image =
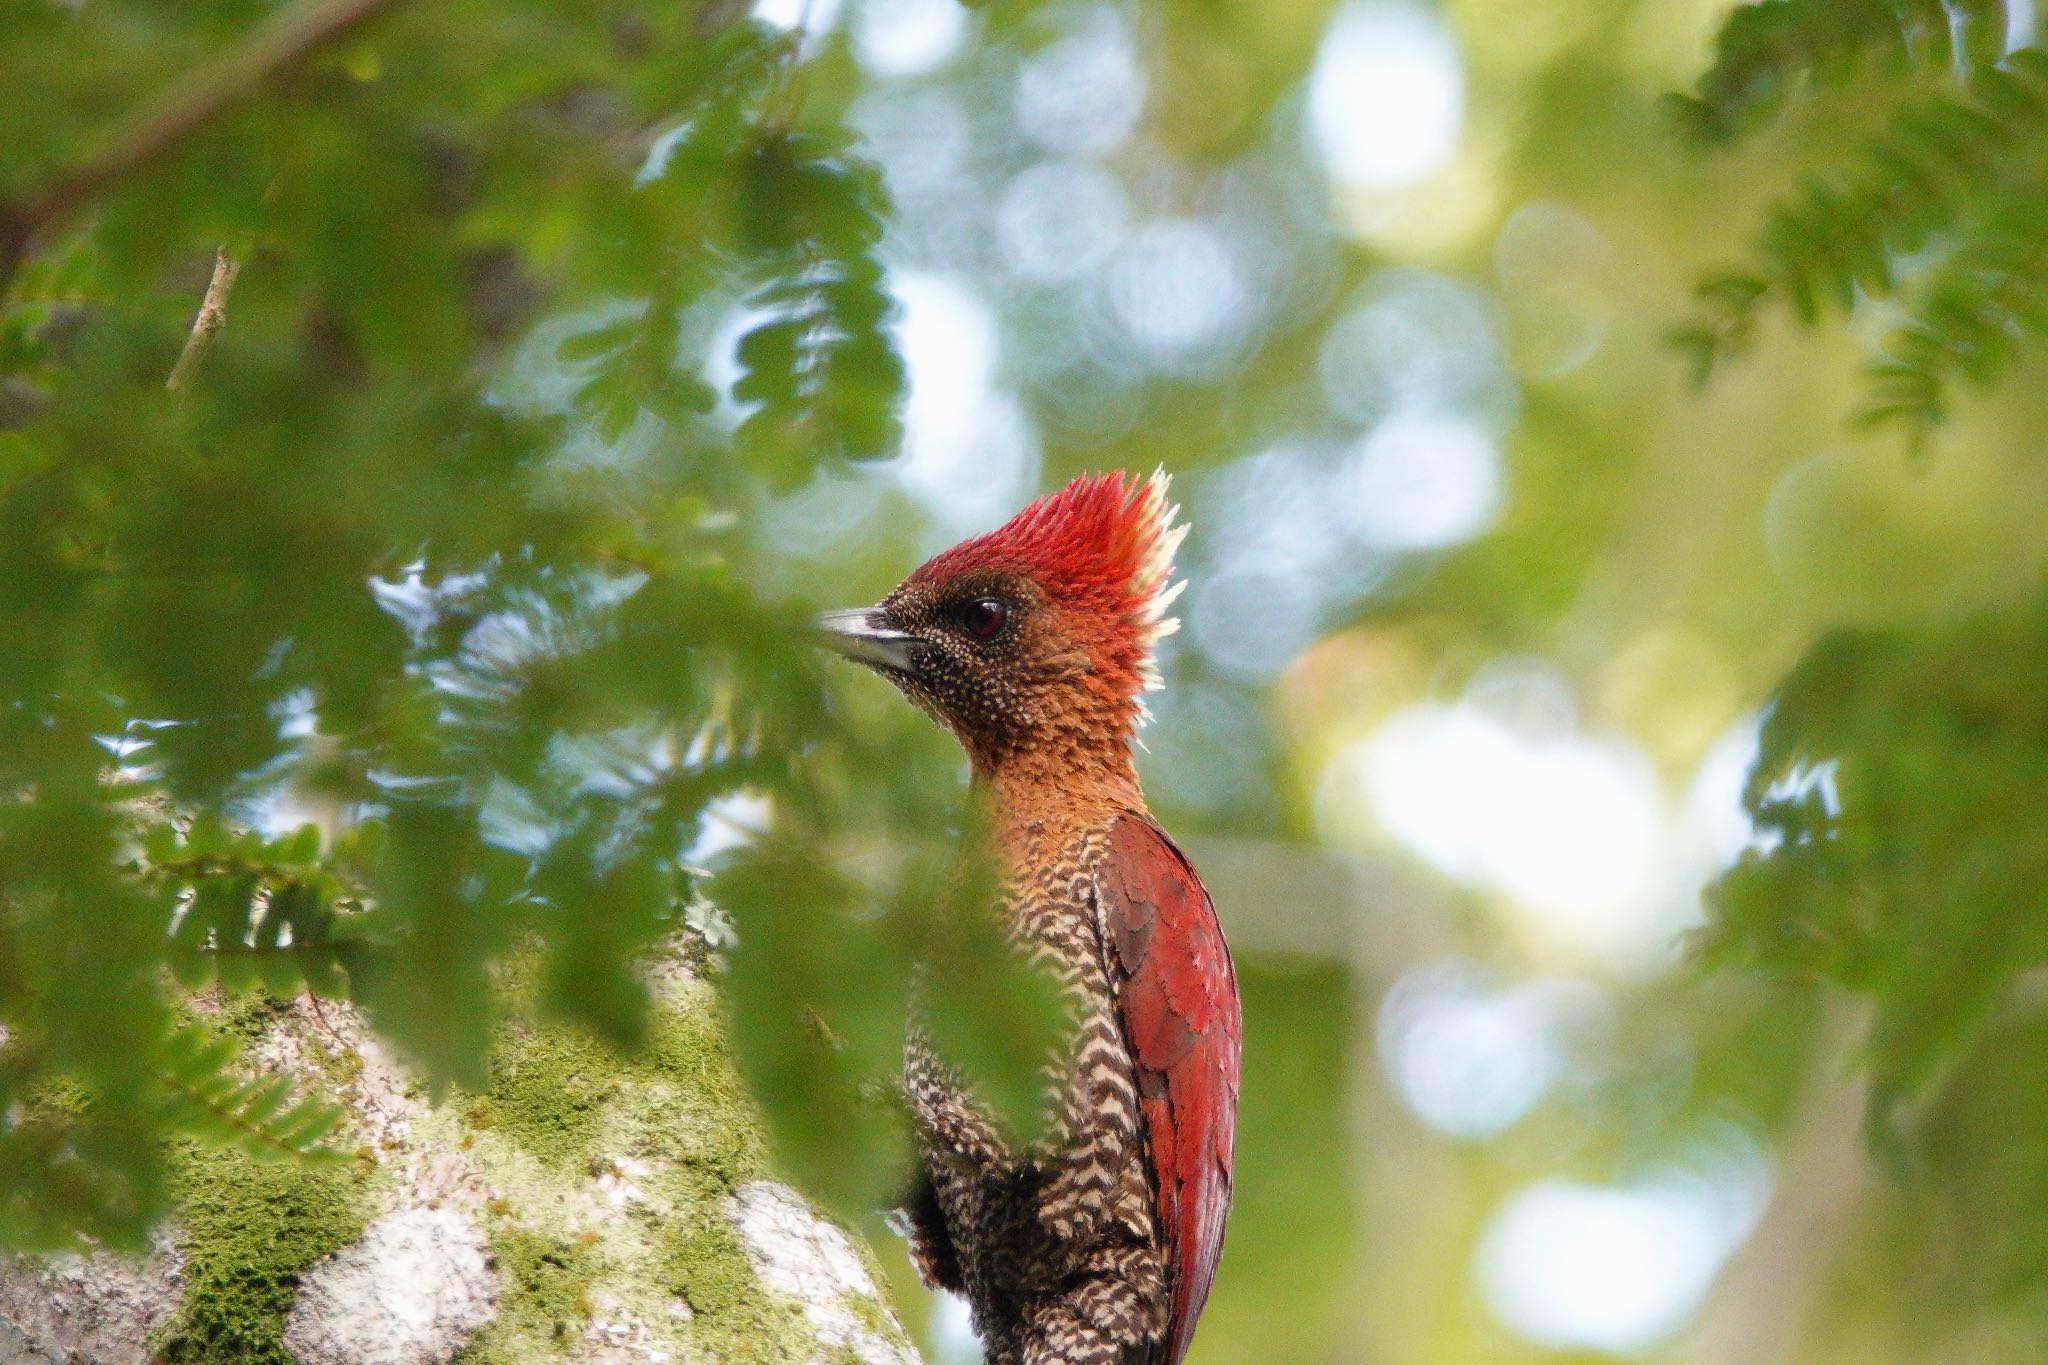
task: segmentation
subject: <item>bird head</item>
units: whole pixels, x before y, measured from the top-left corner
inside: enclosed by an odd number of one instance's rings
[[[1143,481],[1112,473],[1082,478],[1032,503],[998,529],[960,543],[925,562],[875,607],[829,612],[820,619],[828,646],[880,673],[955,735],[981,775],[992,776],[1029,755],[1055,775],[1097,769],[1128,775],[1130,738],[1145,713],[1141,693],[1158,685],[1152,646],[1178,624],[1164,614],[1182,585],[1169,585],[1173,555],[1185,532],[1167,499],[1168,479],[1162,471]]]

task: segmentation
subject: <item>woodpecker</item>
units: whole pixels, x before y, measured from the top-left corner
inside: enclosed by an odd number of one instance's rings
[[[1083,478],[1029,505],[1003,526],[932,557],[876,606],[823,615],[827,645],[878,672],[957,738],[989,803],[1009,937],[1054,975],[1070,1008],[1048,1102],[1048,1137],[1027,1147],[1011,1142],[913,1018],[904,1057],[918,1168],[908,1207],[913,1257],[928,1285],[966,1295],[989,1365],[1180,1365],[1217,1270],[1231,1194],[1242,1021],[1232,962],[1209,897],[1191,864],[1147,811],[1130,753],[1146,690],[1160,685],[1152,646],[1178,624],[1165,614],[1181,585],[1169,586],[1173,555],[1184,534],[1163,471],[1142,482],[1115,473]]]

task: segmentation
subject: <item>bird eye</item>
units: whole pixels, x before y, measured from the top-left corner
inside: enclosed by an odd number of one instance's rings
[[[1002,631],[1007,621],[1008,609],[1002,601],[992,598],[982,598],[967,603],[960,611],[960,621],[963,628],[973,637],[983,640],[992,639]]]

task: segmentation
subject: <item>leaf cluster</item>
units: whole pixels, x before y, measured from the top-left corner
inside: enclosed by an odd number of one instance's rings
[[[1733,8],[1717,33],[1713,61],[1692,94],[1674,95],[1669,101],[1685,133],[1704,144],[1725,145],[1757,131],[1805,86],[1849,81],[1874,69],[1893,72],[1984,65],[1999,54],[2005,10],[1993,0],[1834,0],[1830,4],[1803,0],[1762,0]]]
[[[1819,642],[1784,681],[1762,731],[1761,754],[1744,793],[1758,842],[1711,890],[1712,920],[1699,945],[1708,965],[1739,965],[1834,983],[1868,1000],[1872,1021],[1862,1060],[1872,1079],[1872,1135],[1890,1145],[1901,1143],[1903,1117],[1941,1092],[1957,1068],[2027,1067],[2034,1058],[1980,1054],[2025,1001],[2024,982],[2048,961],[2042,887],[2048,884],[2048,826],[2038,799],[2048,763],[2048,601],[2027,608],[1908,629],[1838,633]]]
[[[528,1003],[630,1048],[647,1028],[646,966],[672,942],[720,815],[762,804],[812,820],[813,842],[735,854],[736,980],[764,1038],[847,997],[828,972],[778,974],[774,960],[840,962],[865,986],[904,963],[909,893],[885,887],[803,901],[848,829],[912,859],[902,812],[858,807],[807,635],[810,610],[753,588],[751,521],[770,494],[896,445],[903,380],[877,251],[889,206],[838,120],[802,114],[788,38],[712,4],[660,8],[587,0],[397,7],[274,70],[247,55],[263,7],[110,3],[7,9],[0,30],[0,235],[33,221],[0,255],[0,884],[0,1111],[0,1226],[0,1247],[137,1239],[165,1211],[164,1141],[189,1134],[273,1155],[314,1151],[334,1116],[244,1077],[234,1047],[188,1021],[184,991],[349,997],[436,1084],[479,1084],[499,1016]],[[81,165],[109,165],[167,91],[198,86],[230,97],[160,150],[64,201]],[[242,262],[222,327],[185,393],[165,391],[217,249]],[[901,1016],[833,1021],[869,1076]],[[791,1087],[777,1111],[798,1148],[829,1128],[816,1095]],[[536,989],[508,1002],[498,964],[537,941]],[[715,348],[736,333],[739,381],[723,388]],[[798,1087],[766,1054],[756,1077]]]
[[[1013,948],[996,914],[1000,898],[981,823],[986,812],[948,783],[890,789],[887,808],[876,809],[858,774],[873,771],[885,746],[849,738],[818,757],[843,777],[789,813],[775,835],[712,882],[712,894],[737,920],[742,943],[728,977],[736,1050],[773,1122],[791,1138],[784,1153],[807,1183],[856,1213],[901,1195],[901,1172],[872,1158],[902,1122],[897,1084],[906,1018],[912,1010],[941,1054],[968,1070],[982,1099],[1017,1142],[1030,1142],[1045,1117],[1045,1066],[1053,1056],[1062,1007],[1054,984]],[[890,828],[924,828],[938,836],[920,844],[887,837]],[[786,1008],[792,995],[806,1003],[800,1016]],[[829,1125],[804,1119],[821,1111],[832,1116]]]
[[[1903,430],[1918,444],[1950,415],[1959,382],[1986,388],[2004,375],[2027,345],[2048,333],[2048,320],[2038,296],[2048,278],[2048,186],[2039,173],[2048,143],[2048,53],[2028,47],[2002,54],[2003,7],[1938,0],[1874,0],[1843,4],[1769,0],[1736,9],[1722,28],[1715,62],[1692,95],[1676,100],[1681,124],[1697,142],[1720,146],[1757,135],[1803,84],[1854,81],[1868,89],[1880,72],[1894,77],[1896,107],[1881,132],[1817,170],[1770,208],[1745,265],[1709,274],[1697,287],[1697,311],[1671,337],[1700,380],[1753,346],[1762,320],[1780,308],[1806,329],[1880,305],[1896,311],[1866,368],[1868,385],[1854,424]]]
[[[340,1109],[325,1099],[293,1100],[291,1077],[281,1074],[262,1081],[243,1080],[236,1074],[242,1046],[230,1036],[215,1033],[194,1022],[174,1030],[161,1045],[156,1065],[166,1097],[163,1111],[167,1122],[200,1139],[231,1145],[259,1160],[338,1161],[340,1155],[320,1144],[341,1121]]]

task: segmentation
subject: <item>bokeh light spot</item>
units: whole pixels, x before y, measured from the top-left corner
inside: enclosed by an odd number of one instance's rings
[[[1366,286],[1362,303],[1330,327],[1317,362],[1325,397],[1333,413],[1356,422],[1371,423],[1402,412],[1461,412],[1497,421],[1513,414],[1514,397],[1490,304],[1471,286],[1416,268],[1381,271]]]
[[[1355,843],[1367,837],[1361,821],[1384,832],[1454,879],[1497,891],[1537,935],[1615,966],[1639,966],[1667,947],[1673,927],[1668,916],[1665,810],[1655,777],[1639,747],[1618,737],[1590,735],[1543,720],[1532,724],[1521,707],[1495,704],[1516,690],[1497,686],[1451,705],[1428,701],[1397,711],[1365,738],[1336,752],[1325,771],[1318,797],[1318,817],[1327,839]]]
[[[931,532],[935,542],[989,522],[1023,498],[1036,479],[1039,457],[1036,432],[1016,399],[995,389],[998,349],[996,322],[985,300],[955,277],[914,271],[892,273],[891,286],[902,307],[897,332],[908,375],[903,459],[892,467],[905,488],[931,509],[939,523]]]
[[[865,70],[888,78],[921,74],[944,64],[958,49],[967,26],[967,14],[957,0],[864,0],[854,17],[852,25],[853,50]]]
[[[1492,524],[1502,500],[1500,461],[1492,434],[1470,418],[1403,415],[1387,420],[1355,446],[1343,475],[1342,514],[1348,529],[1363,543],[1378,550],[1397,551],[1439,548],[1465,541]]]
[[[1540,200],[1519,206],[1502,226],[1495,243],[1495,271],[1516,362],[1521,372],[1537,378],[1556,378],[1580,368],[1594,353],[1609,333],[1616,308],[1612,252],[1603,236],[1586,218],[1564,204]]]
[[[842,0],[755,0],[752,13],[756,19],[784,30],[803,29],[805,54],[814,52],[822,39],[831,32],[839,17]]]
[[[1517,1122],[1543,1097],[1566,1065],[1563,1037],[1572,1013],[1598,1001],[1589,988],[1554,979],[1507,986],[1492,980],[1471,962],[1449,959],[1423,962],[1405,972],[1387,994],[1379,1010],[1377,1038],[1382,1064],[1396,1092],[1418,1118],[1437,1131],[1468,1139],[1491,1137]]]
[[[1228,566],[1264,569],[1308,577],[1328,569],[1342,553],[1342,539],[1333,522],[1328,474],[1317,450],[1306,443],[1287,442],[1236,461],[1209,474],[1201,489],[1198,512],[1204,531],[1203,547],[1210,557]]]
[[[1157,220],[1136,230],[1112,263],[1108,285],[1113,311],[1133,340],[1161,364],[1200,367],[1242,332],[1246,300],[1244,281],[1222,237],[1211,227],[1197,220]]]
[[[1482,1294],[1500,1321],[1532,1342],[1556,1349],[1590,1349],[1630,1355],[1656,1347],[1678,1331],[1697,1308],[1721,1266],[1752,1229],[1768,1191],[1768,1171],[1762,1156],[1742,1135],[1729,1130],[1714,1148],[1697,1154],[1695,1165],[1661,1169],[1634,1183],[1608,1186],[1563,1179],[1540,1180],[1509,1199],[1494,1217],[1478,1248],[1474,1271]]]
[[[1114,9],[1099,5],[1079,12],[1068,33],[1029,57],[1018,74],[1016,97],[1018,118],[1028,136],[1050,150],[1085,156],[1098,156],[1116,149],[1130,135],[1144,107],[1145,83],[1125,20]]]
[[[1278,671],[1315,637],[1317,625],[1316,597],[1300,576],[1250,568],[1226,570],[1193,585],[1185,614],[1193,640],[1219,669],[1242,678],[1261,679]]]
[[[1307,116],[1311,142],[1337,180],[1358,188],[1390,192],[1414,184],[1443,162],[1455,148],[1463,118],[1463,76],[1459,55],[1447,29],[1431,9],[1401,0],[1355,0],[1337,9],[1324,36],[1309,81]]]
[[[1085,162],[1053,161],[1034,166],[1015,176],[1004,190],[997,217],[998,235],[1008,266],[1021,277],[1038,282],[1068,281],[1092,272],[1106,260],[1122,238],[1127,215],[1126,197],[1118,181],[1106,171]]]

